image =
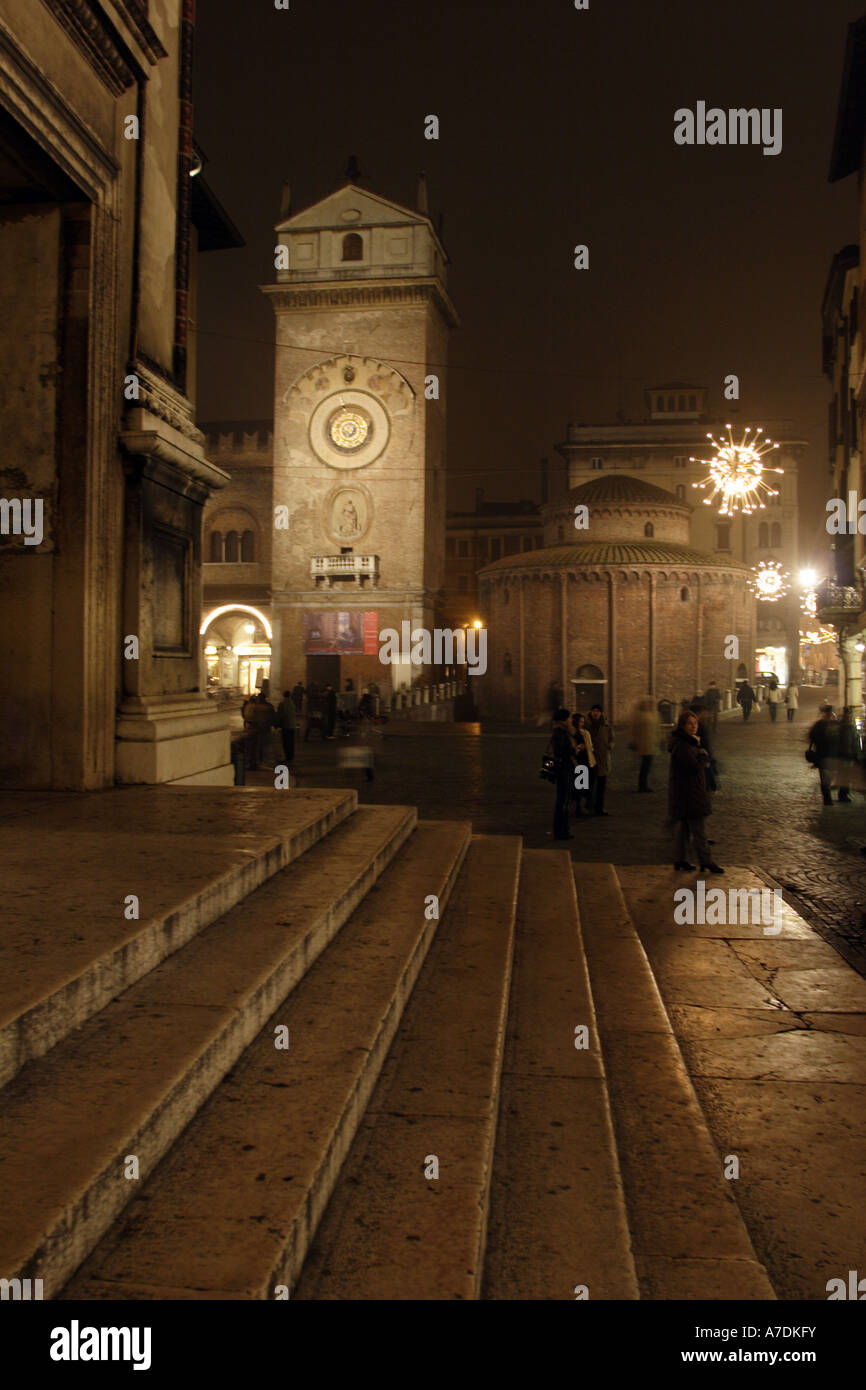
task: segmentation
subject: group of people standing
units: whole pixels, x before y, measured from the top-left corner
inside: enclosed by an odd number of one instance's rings
[[[837,718],[830,702],[823,702],[819,708],[819,716],[809,730],[806,758],[819,773],[823,805],[833,805],[832,791],[835,784],[838,803],[851,802],[851,789],[866,792],[866,766],[860,732],[852,708],[844,707],[841,719]]]
[[[696,700],[680,714],[666,747],[670,755],[668,816],[675,835],[675,870],[686,871],[697,867],[687,859],[692,844],[703,870],[719,874],[725,871],[715,862],[706,833],[706,818],[712,811],[712,796],[718,787],[718,769],[715,757],[713,730],[719,707],[709,691],[709,698]],[[572,804],[576,815],[607,815],[604,803],[614,741],[613,727],[606,722],[600,705],[594,705],[587,716],[559,707],[553,711],[550,751],[556,795],[552,836],[558,840],[574,839],[568,824]],[[639,700],[632,715],[630,748],[639,754],[638,793],[651,793],[648,778],[661,742],[660,714],[650,696]]]
[[[784,703],[787,708],[787,721],[792,723],[799,704],[799,687],[793,682],[784,691],[774,675],[767,684],[766,701],[769,710],[771,722],[775,723],[780,705]],[[757,694],[746,679],[740,684],[737,694],[737,703],[741,706],[744,722],[748,722],[754,706],[760,707]]]
[[[595,704],[587,716],[579,712],[572,714],[562,706],[553,711],[551,746],[556,794],[553,834],[557,840],[573,839],[568,826],[572,803],[577,816],[608,815],[604,805],[607,780],[610,770],[614,738],[613,727],[606,722],[600,705]]]

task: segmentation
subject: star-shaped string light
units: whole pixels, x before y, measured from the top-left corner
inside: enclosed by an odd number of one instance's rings
[[[778,496],[778,490],[771,488],[764,478],[763,456],[780,446],[768,439],[759,439],[764,431],[759,427],[753,436],[751,427],[746,427],[741,443],[734,442],[731,425],[727,423],[728,441],[717,441],[711,433],[707,434],[716,452],[711,459],[690,458],[690,462],[704,463],[709,469],[709,477],[691,486],[703,489],[712,486],[711,495],[701,500],[710,506],[716,497],[721,497],[719,515],[730,516],[740,511],[748,515],[757,508],[763,509],[766,504],[761,495],[762,489],[768,496]],[[783,469],[777,468],[771,471],[782,473]]]
[[[758,601],[769,602],[775,602],[787,595],[791,587],[789,573],[782,570],[781,562],[776,561],[770,562],[761,561],[758,566],[752,568],[752,577],[749,581],[750,587]]]

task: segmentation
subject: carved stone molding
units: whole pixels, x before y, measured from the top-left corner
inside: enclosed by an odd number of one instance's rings
[[[450,300],[436,280],[420,279],[409,284],[401,283],[326,284],[315,288],[308,285],[295,287],[288,283],[261,286],[263,292],[270,297],[276,312],[305,309],[336,310],[348,307],[404,306],[423,305],[432,300],[436,303],[449,325],[458,326],[459,320]]]
[[[194,423],[191,402],[167,378],[158,373],[154,366],[147,363],[139,356],[130,365],[129,372],[137,376],[139,381],[139,399],[135,404],[167,423],[197,446],[205,446],[205,436]]]
[[[81,52],[92,69],[111,93],[116,96],[129,88],[143,72],[128,49],[119,45],[117,32],[91,0],[43,0],[53,17],[64,29]],[[125,21],[143,57],[152,64],[168,55],[148,20],[146,4],[131,0],[115,0],[116,9]]]

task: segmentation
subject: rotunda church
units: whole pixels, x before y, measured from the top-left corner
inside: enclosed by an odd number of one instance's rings
[[[544,547],[495,561],[478,572],[482,615],[488,634],[487,673],[477,678],[476,697],[483,715],[529,719],[547,707],[551,685],[561,686],[567,706],[584,710],[599,702],[609,720],[623,721],[641,696],[678,701],[703,691],[711,680],[728,690],[742,674],[755,641],[756,603],[748,586],[749,568],[731,559],[694,550],[689,544],[691,507],[668,491],[628,475],[615,474],[585,483],[544,508]]]

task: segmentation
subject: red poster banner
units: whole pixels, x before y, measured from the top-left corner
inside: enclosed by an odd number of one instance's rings
[[[378,628],[378,611],[364,610],[364,655],[377,655],[379,651]]]

